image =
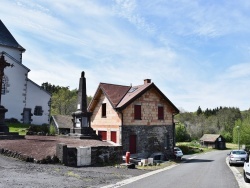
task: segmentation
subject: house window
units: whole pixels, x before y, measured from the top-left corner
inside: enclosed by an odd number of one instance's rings
[[[103,103],[102,106],[102,117],[106,117],[106,103]]]
[[[139,120],[141,120],[141,105],[134,105],[134,119]]]
[[[43,114],[42,106],[35,106],[34,113],[35,116],[42,116]]]
[[[163,106],[158,106],[158,118],[159,120],[163,120],[164,118],[164,110]]]

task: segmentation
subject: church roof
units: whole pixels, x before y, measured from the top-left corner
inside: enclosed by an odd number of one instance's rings
[[[9,47],[16,48],[22,51],[25,51],[25,49],[20,45],[18,43],[6,27],[0,19],[0,45],[7,46]]]

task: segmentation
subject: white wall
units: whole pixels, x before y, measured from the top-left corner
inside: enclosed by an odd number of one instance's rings
[[[33,119],[32,124],[41,124],[45,123],[49,124],[49,113],[50,108],[49,105],[50,97],[51,97],[49,93],[42,89],[38,85],[33,82],[29,80],[28,79],[27,86],[27,97],[26,102],[27,100],[26,107],[27,108],[31,108],[31,111],[33,115],[31,118]],[[34,112],[35,106],[42,106],[43,113],[42,116],[38,116],[34,115]]]
[[[17,118],[20,122],[22,118],[21,114],[25,105],[26,83],[26,78],[29,70],[25,67],[24,67],[20,64],[19,64],[5,56],[5,60],[9,63],[14,65],[14,67],[7,67],[5,68],[4,73],[8,78],[8,82],[7,93],[3,95],[2,94],[2,99],[1,104],[9,111],[5,113],[5,118]],[[13,49],[7,48],[5,49],[1,49],[3,50],[9,54],[9,51],[15,58],[20,58],[19,50],[16,50],[16,54],[15,54]]]
[[[35,106],[42,106],[43,112],[43,116],[32,116],[31,119],[34,120],[30,123],[40,125],[45,123],[49,124],[49,108],[48,103],[50,99],[50,94],[42,89],[35,83],[28,79],[28,73],[30,70],[19,61],[22,59],[22,54],[18,49],[5,47],[6,46],[0,46],[0,52],[4,51],[20,62],[18,63],[12,60],[12,59],[5,55],[5,60],[9,63],[14,65],[14,67],[6,67],[4,71],[5,75],[8,77],[9,83],[8,81],[9,86],[7,88],[7,93],[2,96],[1,104],[9,111],[5,113],[5,118],[15,118],[22,123],[23,116],[21,115],[24,108],[30,108],[32,113],[34,113]]]

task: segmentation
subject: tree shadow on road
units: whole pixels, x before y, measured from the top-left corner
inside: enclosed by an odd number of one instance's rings
[[[199,163],[208,162],[212,162],[215,160],[201,159],[192,159],[188,160],[185,160],[185,163]]]

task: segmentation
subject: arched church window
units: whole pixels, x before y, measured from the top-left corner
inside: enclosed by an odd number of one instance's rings
[[[9,81],[7,76],[5,74],[2,79],[2,89],[1,94],[4,95],[7,93],[7,89],[9,82],[8,84]]]

